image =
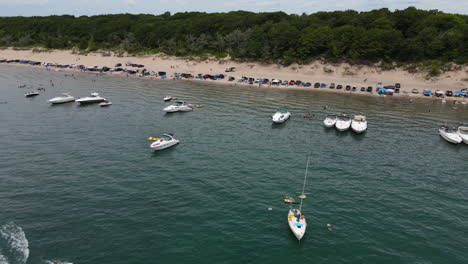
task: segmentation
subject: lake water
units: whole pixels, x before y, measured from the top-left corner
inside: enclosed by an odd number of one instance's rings
[[[0,66],[0,264],[47,263],[52,260],[67,263],[110,263],[115,264],[146,263],[466,263],[468,259],[468,145],[453,145],[444,141],[437,133],[438,124],[468,121],[468,106],[460,104],[457,110],[433,100],[357,96],[312,91],[220,86],[214,82],[156,81],[75,73],[75,78],[65,77],[65,73],[22,67]],[[286,225],[288,206],[281,201],[285,195],[297,196],[301,191],[307,155],[311,160],[303,210],[308,222],[307,232],[300,244]],[[368,132],[362,135],[325,129],[322,124],[326,104],[331,111],[367,115],[369,124]],[[74,103],[51,106],[45,101],[65,91],[82,98],[95,90],[114,103],[106,109],[95,105],[81,107]],[[172,95],[189,103],[206,105],[191,112],[166,114],[162,111],[164,95]],[[175,147],[154,154],[150,149],[147,137],[172,132],[181,143]],[[271,116],[280,106],[288,106],[293,118],[282,125],[272,125]],[[23,83],[29,86],[47,88],[36,98],[24,98],[25,89],[16,88]],[[312,119],[303,118],[304,113],[314,114]],[[325,226],[329,223],[333,226],[331,232]]]

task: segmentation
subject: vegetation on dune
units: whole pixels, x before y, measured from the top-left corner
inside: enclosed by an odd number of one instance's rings
[[[205,56],[209,54],[221,57],[229,55],[233,59],[268,61],[287,63],[303,63],[314,59],[323,58],[332,61],[346,61],[354,63],[366,63],[381,62],[381,66],[390,69],[399,63],[412,63],[414,69],[425,68],[430,76],[439,74],[447,61],[463,64],[468,62],[468,16],[444,13],[436,10],[420,10],[412,7],[402,10],[391,11],[382,9],[365,12],[348,11],[320,12],[309,15],[289,15],[282,12],[264,13],[255,13],[243,11],[224,13],[208,13],[192,12],[157,15],[139,15],[125,14],[92,16],[4,17],[0,18],[0,46],[27,47],[41,47],[57,49],[78,49],[82,51],[112,50],[121,54],[125,51],[133,54],[163,52],[170,55],[181,56]]]

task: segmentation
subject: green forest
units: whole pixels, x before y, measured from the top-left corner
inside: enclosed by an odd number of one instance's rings
[[[132,54],[162,52],[166,54],[180,56],[200,56],[213,55],[219,57],[230,56],[235,59],[284,62],[305,62],[319,58],[333,61],[364,62],[394,62],[413,63],[433,60],[441,62],[452,62],[463,64],[468,62],[468,15],[449,14],[434,10],[422,10],[410,7],[403,10],[378,9],[366,12],[349,11],[321,12],[298,15],[280,12],[260,13],[237,11],[226,13],[212,13],[190,12],[171,14],[167,12],[161,15],[127,14],[88,16],[73,17],[68,15],[40,17],[0,17],[0,47],[41,47],[53,49],[78,49],[83,52],[101,50],[126,51]]]

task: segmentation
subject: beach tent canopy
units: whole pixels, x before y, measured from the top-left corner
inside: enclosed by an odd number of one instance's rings
[[[273,83],[279,83],[280,81],[276,79],[272,80]]]
[[[376,90],[378,91],[388,91],[386,90],[388,89],[384,88],[381,87]]]
[[[424,93],[430,93],[432,91],[430,90],[424,90]]]
[[[462,94],[464,93],[461,91],[456,91],[455,94],[463,95]]]
[[[436,91],[436,94],[444,94],[444,92],[439,90],[440,91]]]
[[[394,91],[394,89],[386,89],[386,92],[393,93]]]

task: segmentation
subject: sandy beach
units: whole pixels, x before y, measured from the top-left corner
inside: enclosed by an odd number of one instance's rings
[[[379,82],[383,85],[393,85],[400,82],[402,91],[407,90],[417,89],[421,92],[415,95],[411,94],[394,94],[398,96],[415,96],[422,97],[422,90],[427,89],[433,91],[440,90],[445,91],[449,90],[457,91],[468,87],[468,65],[457,71],[442,73],[439,77],[428,80],[420,73],[413,74],[401,69],[382,71],[378,67],[349,65],[344,63],[340,64],[326,64],[318,61],[305,65],[291,65],[286,67],[276,64],[266,64],[251,62],[239,62],[227,59],[211,59],[201,60],[180,58],[162,55],[132,56],[104,56],[99,53],[92,53],[84,55],[74,54],[70,51],[59,50],[43,52],[34,52],[30,50],[15,50],[11,49],[0,50],[0,58],[13,59],[22,59],[54,63],[79,64],[87,66],[102,66],[113,67],[118,63],[122,63],[125,69],[125,63],[130,62],[144,65],[147,70],[158,71],[166,71],[169,78],[176,73],[189,73],[193,75],[201,74],[223,74],[237,78],[244,76],[258,78],[262,78],[286,80],[299,80],[312,83],[319,82],[331,83],[355,86],[359,89],[361,87],[373,86],[375,95],[375,88]],[[331,89],[315,89],[311,87],[298,87],[303,89],[348,93],[350,91]],[[224,73],[227,67],[236,67],[235,72]],[[234,84],[226,79],[216,81],[216,82]],[[280,88],[291,89],[292,87],[279,86]],[[451,96],[446,99],[456,99]]]

